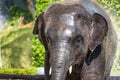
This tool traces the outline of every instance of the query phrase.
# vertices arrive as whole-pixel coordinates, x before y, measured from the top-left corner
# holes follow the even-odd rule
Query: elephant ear
[[[94,18],[92,20],[92,24],[90,34],[89,33],[90,37],[89,44],[88,46],[89,50],[85,60],[86,60],[86,62],[89,66],[90,64],[93,60],[94,59],[95,59],[100,55],[101,51],[101,45],[104,39],[107,34],[108,30],[108,26],[107,22],[105,18],[99,14],[95,13],[92,18]]]
[[[97,13],[96,12],[93,16],[92,27],[91,26],[90,36],[89,45],[89,49],[90,51],[94,51],[96,47],[102,43],[104,39],[104,38],[107,34],[108,30],[108,25],[106,19],[104,17]]]
[[[45,30],[44,19],[44,12],[42,12],[36,20],[35,23],[33,31],[33,34],[38,35],[40,41],[44,44],[45,44],[45,32],[44,34]]]
[[[42,12],[38,17],[35,22],[34,29],[33,30],[33,34],[39,34],[41,27],[43,27],[43,18],[44,12]]]

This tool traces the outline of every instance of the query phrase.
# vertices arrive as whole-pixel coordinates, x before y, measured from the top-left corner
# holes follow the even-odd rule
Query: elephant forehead
[[[72,30],[68,28],[68,29],[58,31],[58,36],[71,37],[72,37],[73,31]]]
[[[62,26],[60,28],[60,32],[59,30],[58,35],[67,36],[67,37],[71,37],[72,35],[75,31],[75,24],[74,15],[75,13],[73,11],[72,13],[66,14],[62,14],[60,17],[60,22]],[[62,27],[63,26],[65,27]]]
[[[52,19],[48,21],[50,21],[48,27],[49,27],[47,31],[45,32],[49,31],[47,32],[51,35],[52,33],[54,37],[56,35],[58,37],[71,37],[75,35],[76,34],[81,34],[82,32],[82,27],[81,27],[77,25],[76,24],[76,19],[75,18],[76,12],[69,12],[71,13],[66,13],[59,15],[59,18],[57,15],[57,18],[56,16],[54,20],[54,18],[50,18]]]
[[[74,26],[75,24],[74,18],[75,12],[71,12],[73,13],[63,14],[60,16],[60,22],[65,23],[65,24],[70,26]]]

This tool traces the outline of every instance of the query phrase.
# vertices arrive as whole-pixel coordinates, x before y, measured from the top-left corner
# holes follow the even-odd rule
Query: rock
[[[0,31],[1,31],[7,22],[9,18],[9,14],[7,9],[4,3],[4,1],[5,0],[1,1],[3,0],[0,0]]]

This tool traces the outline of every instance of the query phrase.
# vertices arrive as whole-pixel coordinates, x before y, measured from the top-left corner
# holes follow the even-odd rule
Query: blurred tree
[[[32,0],[25,0],[25,1],[30,12],[33,18],[34,18],[35,12],[35,10],[34,5]]]

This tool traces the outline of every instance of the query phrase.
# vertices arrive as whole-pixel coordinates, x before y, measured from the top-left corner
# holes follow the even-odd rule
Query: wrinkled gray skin
[[[39,39],[44,45],[46,50],[45,57],[45,75],[46,80],[108,80],[112,64],[113,64],[113,59],[115,54],[117,42],[117,38],[115,33],[112,27],[112,25],[108,15],[97,5],[91,1],[89,0],[77,0],[73,1],[69,0],[64,3],[57,3],[50,6],[47,10],[47,11],[40,14],[35,23],[33,34],[37,34],[39,35]],[[72,73],[69,73],[69,69],[71,65],[72,67]],[[51,77],[49,73],[49,72],[51,66]]]

